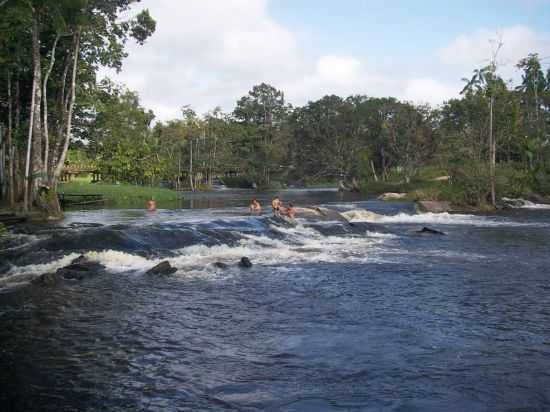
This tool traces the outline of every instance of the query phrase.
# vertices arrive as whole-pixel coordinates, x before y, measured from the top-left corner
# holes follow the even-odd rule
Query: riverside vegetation
[[[459,96],[435,108],[394,99],[355,95],[344,97],[330,95],[296,108],[286,102],[283,91],[263,82],[239,99],[232,111],[225,113],[218,107],[200,116],[190,106],[182,106],[182,118],[154,123],[154,113],[141,106],[138,94],[108,79],[96,80],[97,70],[101,65],[120,69],[126,41],[132,37],[142,44],[155,31],[155,22],[146,10],[127,22],[119,16],[130,7],[131,1],[41,1],[19,2],[10,0],[1,2],[0,29],[10,35],[0,37],[0,79],[1,192],[4,202],[14,208],[19,202],[25,210],[41,206],[48,214],[60,212],[54,195],[41,200],[41,186],[56,190],[64,167],[75,159],[96,168],[103,181],[194,190],[208,188],[219,180],[229,186],[275,188],[291,185],[315,186],[321,182],[346,182],[367,192],[406,191],[410,199],[448,200],[456,204],[473,207],[493,207],[501,196],[550,195],[550,71],[544,72],[539,56],[532,53],[516,63],[522,79],[516,84],[500,77],[496,63],[476,69]],[[61,190],[85,190],[74,184]],[[440,176],[450,176],[448,181],[435,180]]]

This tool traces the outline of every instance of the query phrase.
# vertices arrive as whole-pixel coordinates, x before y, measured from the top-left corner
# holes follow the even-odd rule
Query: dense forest
[[[516,64],[522,80],[515,83],[502,78],[495,63],[474,70],[471,78],[465,79],[460,98],[452,99],[437,108],[386,98],[355,95],[343,98],[332,94],[297,108],[285,102],[284,92],[268,84],[255,85],[227,114],[217,107],[205,114],[198,114],[182,101],[181,118],[165,122],[155,122],[154,113],[141,106],[138,94],[107,79],[98,80],[96,75],[101,65],[121,69],[125,42],[132,37],[141,44],[155,31],[155,22],[146,10],[125,21],[119,16],[130,8],[131,0],[49,0],[23,2],[0,0],[0,138],[0,180],[2,197],[10,205],[22,204],[25,210],[34,207],[51,208],[56,199],[54,194],[65,165],[73,163],[93,164],[104,181],[121,182],[144,185],[164,185],[176,189],[206,190],[216,179],[233,186],[276,188],[288,185],[307,185],[342,182],[352,189],[385,182],[409,183],[430,170],[436,175],[450,176],[448,182],[427,195],[467,205],[494,205],[499,197],[550,193],[550,69],[545,72],[538,54],[530,54]]]

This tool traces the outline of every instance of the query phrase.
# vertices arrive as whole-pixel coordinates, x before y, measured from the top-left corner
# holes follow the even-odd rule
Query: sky
[[[256,84],[266,82],[283,91],[288,102],[294,105],[302,105],[328,94],[347,95],[360,94],[377,97],[392,96],[418,104],[428,103],[434,106],[459,95],[464,83],[461,79],[470,76],[473,70],[487,64],[496,43],[503,43],[497,58],[499,74],[505,79],[517,82],[520,76],[515,64],[529,53],[539,53],[547,69],[550,63],[550,0],[407,0],[143,0],[129,15],[147,7],[157,22],[157,30],[142,47],[129,42],[127,49],[129,56],[119,74],[106,70],[102,73],[138,92],[145,107],[153,110],[159,121],[181,118],[181,106],[189,105],[201,114],[219,106],[227,112]]]

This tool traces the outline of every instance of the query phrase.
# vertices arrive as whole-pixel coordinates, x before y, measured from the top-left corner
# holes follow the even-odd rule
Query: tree
[[[54,191],[63,168],[70,142],[74,132],[75,110],[77,94],[95,86],[95,75],[100,65],[119,68],[125,55],[123,47],[130,36],[141,44],[155,31],[155,23],[146,9],[128,22],[119,19],[120,13],[130,8],[133,0],[31,0],[23,2],[4,1],[0,25],[13,28],[13,36],[0,42],[1,57],[10,61],[10,99],[11,95],[11,73],[14,66],[19,73],[16,90],[20,80],[33,87],[28,87],[31,96],[28,113],[16,110],[16,119],[22,112],[28,121],[24,194],[24,209],[29,209],[35,202],[52,214],[60,213],[56,196],[51,196],[47,199],[38,199],[39,187],[51,187]],[[11,182],[9,186],[14,187],[16,182]],[[9,168],[15,161],[11,160]]]
[[[253,87],[250,92],[239,100],[233,114],[235,118],[243,124],[256,127],[257,133],[257,139],[254,149],[256,162],[254,172],[266,186],[270,184],[271,172],[278,169],[286,155],[285,144],[285,124],[290,108],[285,102],[284,93],[267,84],[263,83]]]

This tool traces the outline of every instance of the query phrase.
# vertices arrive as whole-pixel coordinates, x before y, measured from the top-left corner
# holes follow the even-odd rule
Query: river
[[[138,210],[93,210],[68,212],[62,223],[20,228],[0,242],[0,407],[1,411],[549,411],[550,407],[550,209],[517,209],[490,215],[448,214],[416,214],[412,203],[388,203],[330,191],[284,191],[279,196],[300,206],[318,203],[340,211],[367,209],[383,215],[373,222],[312,221],[298,218],[294,224],[272,218],[267,210],[260,216],[250,216],[246,209],[252,192],[230,191],[188,195],[184,209],[149,211]],[[106,267],[81,280],[68,280],[51,287],[28,285],[36,276],[63,267],[82,254]],[[172,276],[150,276],[144,272],[165,259],[179,270]],[[417,233],[424,225],[445,232],[444,236]],[[237,262],[245,255],[254,263],[250,269],[239,268]],[[258,194],[264,207],[274,193]],[[216,268],[215,262],[227,263],[228,268]]]

